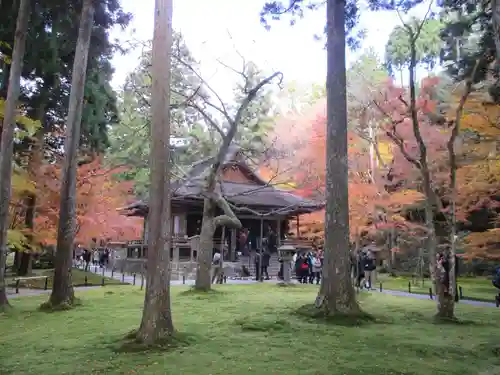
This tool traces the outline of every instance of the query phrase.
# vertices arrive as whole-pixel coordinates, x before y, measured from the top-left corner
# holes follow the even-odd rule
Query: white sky
[[[174,29],[182,33],[187,45],[201,65],[201,75],[224,97],[230,94],[231,87],[237,78],[236,74],[216,63],[217,58],[236,68],[241,67],[241,60],[235,50],[267,72],[279,70],[284,73],[285,81],[295,81],[300,84],[324,83],[326,74],[326,56],[322,42],[314,40],[314,34],[321,34],[325,21],[325,10],[310,12],[294,26],[290,26],[286,19],[271,22],[271,31],[266,31],[259,21],[259,12],[265,0],[174,0],[174,12],[173,17]],[[115,30],[111,36],[123,41],[151,39],[153,32],[154,0],[121,0],[122,8],[135,16],[127,31]],[[364,41],[362,49],[372,46],[383,59],[385,45],[392,28],[401,22],[395,12],[362,12],[361,26],[367,30],[367,36]],[[139,48],[124,55],[116,55],[113,62],[116,71],[112,84],[117,88],[122,85],[127,74],[135,68],[140,52]],[[427,9],[425,5],[416,9],[411,14],[422,17]],[[360,52],[352,53],[348,51],[348,63],[353,61]]]

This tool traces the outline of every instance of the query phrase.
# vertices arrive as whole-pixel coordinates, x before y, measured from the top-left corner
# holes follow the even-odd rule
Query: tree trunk
[[[346,314],[358,314],[360,309],[355,297],[355,292],[349,274],[350,269],[349,254],[349,214],[348,195],[347,128],[346,82],[344,12],[345,1],[333,0],[327,0],[327,95],[326,196],[325,225],[325,252],[323,276],[316,306],[323,309],[327,315]]]
[[[36,196],[37,195],[29,193],[25,199],[26,210],[25,215],[25,227],[29,229],[33,230],[35,210]],[[20,253],[20,258],[19,265],[17,269],[17,276],[25,276],[31,273],[31,258],[32,258],[30,249],[26,249],[26,250]],[[32,237],[32,233],[29,233],[27,236],[31,244],[33,238]]]
[[[241,223],[232,210],[228,203],[223,197],[216,194],[212,191],[207,193],[207,197],[204,202],[204,208],[201,232],[200,237],[200,247],[198,255],[197,272],[195,285],[195,289],[202,291],[208,291],[211,287],[211,268],[213,248],[213,236],[217,227],[224,226],[233,229],[241,229]],[[224,213],[215,217],[216,208],[220,208]],[[223,252],[221,252],[221,260],[223,257]]]
[[[89,48],[94,16],[94,0],[84,0],[81,15],[80,24],[72,73],[71,91],[69,101],[67,122],[66,127],[65,154],[61,184],[59,222],[58,229],[53,288],[47,307],[55,308],[72,306],[74,299],[74,292],[71,279],[72,257],[76,226],[76,190],[77,154],[79,142],[85,83]]]
[[[151,155],[150,159],[151,173],[151,188],[150,199],[152,203],[149,213],[148,222],[149,226],[147,272],[146,289],[142,319],[136,338],[143,344],[148,346],[156,344],[169,339],[174,332],[171,310],[170,295],[170,270],[171,226],[170,155],[170,89],[171,75],[172,21],[173,5],[172,0],[155,0],[155,20],[152,50],[152,104]]]
[[[28,164],[28,169],[31,179],[36,183],[38,180],[38,171],[41,166],[43,157],[42,153],[43,149],[44,129],[44,124],[45,112],[48,100],[46,86],[47,88],[47,79],[44,79],[45,87],[41,89],[40,98],[40,102],[36,112],[35,119],[40,121],[43,127],[35,134],[35,139],[32,145],[31,153]],[[25,199],[25,204],[26,208],[25,215],[25,226],[29,231],[27,236],[31,244],[33,241],[34,221],[36,213],[36,205],[37,197],[36,193],[27,193]],[[20,261],[17,271],[18,276],[24,276],[30,274],[32,269],[32,250],[29,249],[21,254]]]
[[[12,165],[13,159],[13,143],[15,123],[16,106],[20,91],[20,81],[22,69],[22,64],[24,55],[30,10],[30,0],[21,0],[19,7],[10,74],[8,88],[7,99],[4,111],[4,120],[2,131],[0,158],[0,310],[5,308],[9,305],[6,293],[5,277],[5,273],[7,249],[7,233],[9,225],[9,217],[8,213],[11,194]]]
[[[500,68],[500,0],[492,0],[491,5],[492,13],[492,17],[493,37],[496,49],[496,74]]]
[[[212,200],[207,198],[204,202],[204,207],[200,237],[200,246],[197,259],[197,267],[196,274],[195,289],[202,291],[208,291],[211,287],[211,267],[213,250],[214,246],[213,242],[213,238],[215,231],[214,218],[215,206]]]

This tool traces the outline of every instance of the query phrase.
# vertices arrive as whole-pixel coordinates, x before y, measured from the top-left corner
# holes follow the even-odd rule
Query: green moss
[[[136,342],[134,329],[139,326],[145,295],[136,286],[120,286],[96,289],[76,294],[84,302],[78,308],[51,314],[40,312],[38,308],[47,296],[12,298],[12,311],[0,316],[0,361],[3,373],[16,375],[91,374],[191,375],[208,374],[217,375],[272,374],[300,375],[304,374],[391,375],[429,375],[497,374],[500,365],[498,333],[500,326],[497,308],[483,308],[461,304],[456,306],[456,315],[461,324],[432,324],[436,308],[434,301],[397,297],[376,293],[359,293],[360,305],[370,318],[329,322],[311,315],[314,311],[312,305],[318,290],[316,286],[302,285],[292,288],[280,288],[274,285],[261,284],[257,285],[216,285],[214,294],[200,295],[188,291],[188,287],[172,287],[172,311],[176,333],[160,345],[147,348]]]

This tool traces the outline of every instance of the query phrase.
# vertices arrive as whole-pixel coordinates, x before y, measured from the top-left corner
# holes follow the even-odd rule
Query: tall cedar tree
[[[70,306],[74,304],[74,292],[71,279],[72,255],[76,226],[76,191],[77,157],[83,106],[83,101],[89,48],[95,9],[94,0],[84,0],[82,10],[78,37],[74,61],[66,131],[64,164],[61,185],[59,221],[53,287],[50,299],[44,307],[55,308]]]
[[[21,0],[19,7],[13,52],[11,64],[6,106],[5,108],[2,132],[0,160],[0,310],[9,305],[6,294],[5,279],[5,271],[7,250],[7,232],[9,224],[9,204],[11,196],[12,162],[13,164],[13,144],[15,123],[16,107],[20,91],[20,82],[23,58],[25,50],[26,37],[30,12],[30,0]]]
[[[160,343],[170,337],[174,331],[171,313],[170,292],[170,272],[169,268],[170,260],[171,233],[170,180],[170,110],[171,54],[173,34],[172,23],[173,4],[172,0],[155,0],[155,18],[152,51],[152,101],[151,110],[152,114],[151,149],[150,165],[151,169],[151,206],[148,219],[149,224],[147,272],[146,290],[141,324],[137,333],[137,340],[148,346]]]

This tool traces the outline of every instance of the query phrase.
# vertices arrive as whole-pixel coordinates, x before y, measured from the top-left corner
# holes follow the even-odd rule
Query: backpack
[[[309,268],[309,267],[307,263],[302,263],[300,267],[302,270],[308,270]]]

